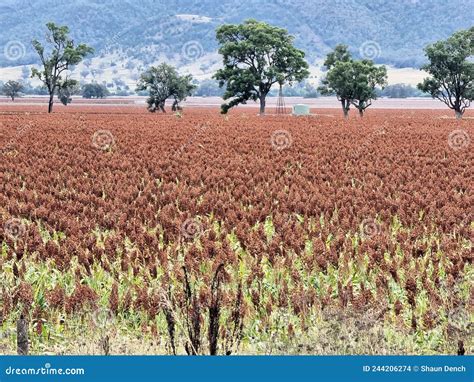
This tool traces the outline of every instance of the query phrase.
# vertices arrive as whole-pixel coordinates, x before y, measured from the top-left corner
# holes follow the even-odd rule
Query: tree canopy
[[[322,94],[329,95],[335,94],[341,103],[344,115],[347,119],[351,104],[357,108],[361,116],[377,97],[376,90],[377,86],[385,86],[387,82],[387,71],[385,66],[375,66],[371,60],[354,60],[345,45],[338,45],[333,52],[329,53],[325,62],[325,66],[329,69],[319,88]]]
[[[217,71],[214,78],[218,80],[221,87],[226,86],[226,90],[224,94],[224,100],[231,99],[228,103],[222,105],[222,112],[227,113],[229,109],[241,103],[245,104],[248,100],[260,101],[260,113],[264,115],[266,97],[275,83],[284,84],[303,80],[309,76],[308,65],[305,59],[305,53],[294,47],[293,42],[294,38],[284,29],[254,20],[249,20],[237,25],[231,24],[223,25],[217,28],[216,37],[219,44],[219,52],[223,57],[223,68]]]
[[[69,37],[69,28],[66,26],[59,26],[51,22],[46,24],[48,30],[46,40],[49,45],[44,45],[36,39],[32,41],[33,47],[40,57],[42,68],[39,70],[35,68],[32,69],[32,77],[37,77],[45,86],[48,90],[49,98],[48,112],[52,112],[54,100],[54,95],[58,94],[61,99],[60,91],[64,97],[68,90],[77,85],[77,81],[68,78],[68,71],[72,65],[76,65],[82,61],[84,57],[93,52],[92,48],[84,44],[76,45],[73,40]]]
[[[58,88],[57,92],[58,98],[62,104],[66,106],[70,103],[72,102],[72,95],[79,93],[80,89],[79,85],[77,81],[66,77],[64,81],[61,82],[59,87]]]
[[[446,104],[450,109],[454,110],[457,118],[461,118],[464,112],[474,98],[474,63],[471,58],[474,54],[474,26],[468,30],[458,31],[446,40],[439,41],[429,45],[425,49],[425,54],[430,62],[420,68],[429,73],[430,77],[424,79],[422,83],[418,84],[419,89]]]
[[[334,51],[330,52],[327,56],[325,62],[324,60],[324,65],[327,69],[331,69],[337,62],[348,62],[352,60],[352,58],[351,54],[348,49],[348,45],[340,44],[335,47]]]
[[[108,96],[109,92],[106,86],[96,83],[91,83],[87,84],[82,85],[82,97],[85,98],[89,99],[94,98],[104,98]]]
[[[168,98],[174,98],[172,109],[177,110],[181,101],[185,100],[187,96],[191,95],[196,86],[192,83],[193,79],[191,75],[186,75],[180,76],[175,68],[165,63],[156,67],[152,67],[142,74],[137,86],[137,91],[143,91],[145,90],[149,92],[149,98],[147,99],[148,109],[151,113],[159,109],[164,113],[165,111],[165,103]]]
[[[410,85],[402,83],[397,84],[389,85],[382,90],[378,90],[378,95],[383,97],[394,98],[421,97],[424,94],[418,89]]]
[[[5,94],[8,98],[9,96],[13,102],[17,96],[18,97],[21,91],[22,92],[24,88],[24,86],[22,83],[17,81],[9,80],[3,85],[2,90],[3,94]]]

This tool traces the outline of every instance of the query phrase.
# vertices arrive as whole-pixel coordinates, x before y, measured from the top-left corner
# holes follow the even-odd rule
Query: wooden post
[[[460,356],[466,355],[465,354],[464,342],[462,340],[458,340],[458,349],[457,354]]]
[[[17,322],[17,353],[20,355],[28,355],[29,346],[28,343],[28,323],[26,319],[25,319],[23,315],[22,314],[20,318]]]
[[[100,345],[105,356],[111,355],[110,354],[110,339],[109,335],[104,335],[106,336],[101,337],[100,341]]]

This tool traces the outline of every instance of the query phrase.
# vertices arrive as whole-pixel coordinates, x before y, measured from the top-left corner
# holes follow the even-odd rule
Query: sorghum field
[[[153,115],[138,107],[74,107],[46,115],[43,107],[21,106],[0,113],[1,178],[0,191],[0,353],[16,353],[16,322],[21,316],[28,321],[31,354],[455,354],[460,347],[473,354],[472,330],[474,294],[473,241],[474,219],[474,122],[469,113],[459,122],[443,111],[371,110],[362,120],[354,115],[346,122],[337,110],[317,110],[312,117],[270,116],[257,118],[255,109],[237,109],[224,118],[216,109],[189,108],[181,114]]]

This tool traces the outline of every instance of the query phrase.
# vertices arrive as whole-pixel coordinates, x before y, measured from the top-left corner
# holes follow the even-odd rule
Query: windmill
[[[275,111],[277,115],[281,115],[286,114],[286,110],[285,103],[284,99],[283,94],[282,88],[283,82],[279,82],[279,90],[276,108],[276,111]]]

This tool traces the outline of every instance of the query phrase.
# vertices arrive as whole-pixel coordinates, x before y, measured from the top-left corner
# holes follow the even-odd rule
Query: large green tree
[[[353,96],[351,102],[358,111],[361,118],[367,108],[372,105],[372,100],[376,100],[377,96],[376,88],[379,87],[384,88],[387,84],[387,71],[385,66],[375,66],[371,60],[363,60],[361,61],[351,61],[351,67],[353,82],[352,84],[353,88]]]
[[[197,87],[197,85],[193,83],[193,77],[190,75],[186,75],[182,76],[178,76],[177,79],[174,92],[173,92],[172,96],[174,100],[172,107],[172,110],[175,111],[180,109],[179,103],[185,100],[187,96],[190,96]]]
[[[325,95],[331,95],[335,94],[342,106],[344,117],[348,118],[350,107],[352,104],[358,110],[361,118],[367,108],[372,105],[372,100],[377,99],[376,89],[378,86],[383,87],[387,84],[387,71],[385,66],[377,66],[370,60],[354,60],[345,45],[338,45],[333,52],[329,53],[324,64],[328,69],[327,76],[323,79],[319,88],[320,92]]]
[[[107,97],[109,94],[107,87],[101,84],[95,83],[90,83],[88,84],[84,84],[82,87],[82,97],[85,98],[89,99],[96,98],[98,99]]]
[[[235,25],[223,25],[217,28],[216,37],[219,44],[219,52],[223,57],[223,68],[217,71],[214,78],[218,80],[221,87],[226,86],[224,96],[225,100],[232,98],[230,102],[222,105],[222,112],[227,113],[229,109],[241,103],[245,104],[248,100],[260,101],[260,114],[265,114],[266,97],[275,83],[282,85],[287,82],[291,84],[296,81],[301,81],[309,76],[308,65],[306,61],[304,52],[294,47],[293,42],[294,38],[284,29],[254,20],[248,20],[241,24]]]
[[[474,97],[474,63],[472,59],[474,54],[474,26],[467,30],[458,31],[446,40],[436,42],[430,45],[425,48],[425,54],[430,62],[420,68],[430,74],[430,77],[424,79],[422,83],[418,84],[418,88],[424,92],[428,93],[433,97],[443,102],[451,109],[455,112],[456,118],[462,118],[465,111],[469,106]]]
[[[93,52],[92,48],[84,44],[80,44],[76,45],[73,40],[69,37],[69,28],[66,26],[59,26],[51,22],[46,24],[47,29],[46,44],[44,45],[37,40],[32,40],[32,45],[40,57],[42,68],[39,70],[35,68],[32,69],[32,77],[35,77],[42,81],[47,89],[49,94],[48,112],[51,113],[53,109],[54,99],[56,93],[60,98],[69,92],[68,90],[77,85],[77,81],[68,78],[68,72],[71,66],[76,65],[82,61],[87,55]]]
[[[22,83],[17,81],[9,80],[4,84],[2,88],[2,92],[8,97],[10,97],[13,102],[15,99],[24,88],[24,87]]]
[[[143,91],[145,90],[149,92],[149,98],[147,99],[148,109],[151,113],[159,109],[164,113],[166,100],[174,97],[173,110],[179,109],[179,102],[184,100],[187,96],[191,95],[196,86],[192,83],[193,79],[191,75],[180,76],[175,68],[165,63],[156,67],[152,67],[142,74],[137,86],[137,91]]]

